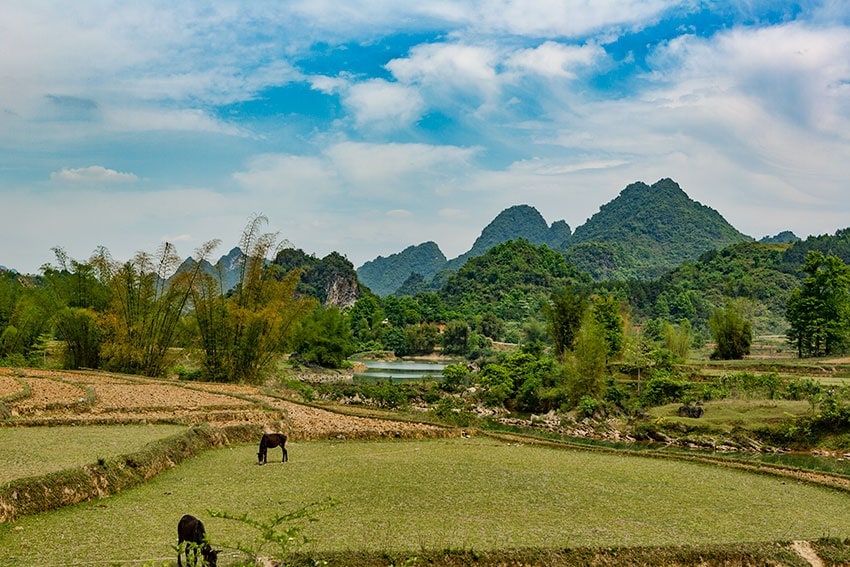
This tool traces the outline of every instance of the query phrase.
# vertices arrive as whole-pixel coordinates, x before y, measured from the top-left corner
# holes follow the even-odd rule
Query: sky
[[[229,252],[255,214],[269,219],[263,228],[285,244],[320,257],[337,250],[355,265],[433,240],[450,259],[467,251],[485,226],[503,210],[518,203],[532,205],[550,223],[563,219],[575,230],[632,182],[673,178],[691,198],[718,211],[738,230],[757,239],[789,229],[802,238],[850,227],[850,2],[839,0],[788,2],[772,0],[707,1],[693,0],[241,0],[222,1],[0,0],[0,265],[36,274],[59,246],[72,260],[85,261],[101,246],[120,262],[169,242],[186,258],[211,239],[222,241],[212,259]]]

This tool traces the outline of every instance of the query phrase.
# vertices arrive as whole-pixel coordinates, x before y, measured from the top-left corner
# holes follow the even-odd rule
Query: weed
[[[246,513],[236,515],[223,511],[208,511],[212,517],[236,521],[257,531],[258,535],[253,543],[238,542],[234,545],[224,547],[232,547],[249,558],[244,562],[235,565],[253,566],[261,557],[266,556],[268,547],[276,547],[275,558],[284,559],[299,550],[302,545],[310,541],[300,533],[304,527],[304,522],[311,522],[316,521],[312,514],[337,505],[333,499],[328,498],[322,502],[312,503],[294,511],[274,516],[270,519],[264,520],[253,518]]]

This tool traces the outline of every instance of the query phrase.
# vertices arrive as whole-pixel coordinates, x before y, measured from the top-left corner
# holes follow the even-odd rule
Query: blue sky
[[[73,258],[84,261],[100,245],[121,261],[170,241],[184,257],[214,237],[223,241],[215,256],[229,251],[254,213],[269,217],[267,229],[310,254],[343,253],[355,265],[433,239],[450,258],[467,251],[484,226],[505,208],[525,202],[537,208],[550,223],[563,218],[575,230],[631,182],[675,179],[690,197],[719,211],[734,227],[756,238],[790,229],[801,237],[850,227],[850,5],[845,0],[788,2],[754,0],[737,2],[641,0],[473,1],[332,0],[195,2],[90,0],[79,2],[0,0],[0,264],[32,273],[54,259],[51,247],[60,246]]]

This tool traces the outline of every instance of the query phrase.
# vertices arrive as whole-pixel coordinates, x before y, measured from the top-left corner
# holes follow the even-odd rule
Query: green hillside
[[[482,255],[495,246],[511,240],[522,239],[534,244],[546,244],[553,248],[562,248],[568,243],[571,236],[570,228],[564,220],[558,221],[549,226],[537,209],[528,205],[517,205],[504,210],[490,223],[486,226],[469,251],[449,261],[444,269],[451,271],[457,271],[470,259]]]
[[[625,188],[618,197],[605,205],[583,225],[576,229],[566,253],[567,258],[580,269],[588,272],[596,279],[650,279],[659,277],[684,262],[694,260],[709,250],[718,250],[735,243],[753,240],[734,228],[715,210],[690,199],[677,183],[669,179],[662,179],[651,186],[639,181]]]
[[[455,274],[450,276],[438,293],[448,307],[463,313],[492,313],[503,319],[516,321],[538,311],[540,302],[554,290],[579,282],[589,282],[589,277],[568,264],[561,254],[544,245],[536,245],[524,240],[512,240],[493,247],[483,255],[471,259]]]
[[[445,267],[447,259],[435,242],[429,241],[416,246],[411,246],[398,253],[385,257],[379,256],[373,260],[365,263],[357,269],[357,274],[361,282],[377,294],[383,296],[393,293],[400,287],[414,274],[418,274],[421,278],[430,279],[441,269]]]

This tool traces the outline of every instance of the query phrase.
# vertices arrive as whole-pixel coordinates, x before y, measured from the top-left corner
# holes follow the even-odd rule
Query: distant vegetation
[[[285,359],[296,365],[345,367],[351,354],[386,356],[445,354],[465,363],[449,368],[435,400],[450,392],[442,416],[462,421],[474,405],[520,413],[573,412],[590,417],[634,414],[661,403],[696,404],[726,397],[726,389],[692,377],[683,367],[696,349],[717,360],[747,358],[757,336],[779,336],[777,348],[801,358],[844,355],[850,347],[850,229],[794,242],[755,242],[729,227],[715,211],[689,201],[674,182],[664,179],[651,187],[634,183],[574,235],[572,253],[520,237],[501,242],[517,219],[532,219],[536,238],[555,242],[566,235],[568,227],[547,225],[531,207],[514,207],[482,234],[482,250],[457,269],[438,272],[430,279],[407,277],[408,294],[378,295],[361,283],[351,263],[337,252],[320,259],[291,248],[278,249],[277,235],[262,233],[265,217],[251,219],[237,248],[214,266],[207,261],[218,242],[200,246],[191,262],[180,261],[171,245],[118,264],[101,248],[87,261],[75,261],[56,248],[57,261],[32,278],[4,271],[0,278],[0,356],[6,365],[44,365],[58,343],[65,368],[96,368],[154,376],[174,374],[187,379],[261,383]],[[850,392],[798,387],[788,378],[773,393],[792,399],[808,399],[841,423]],[[645,276],[667,262],[701,248],[706,250],[651,279]],[[191,356],[191,366],[175,367],[175,347]],[[596,277],[572,261],[579,256],[596,265]],[[392,401],[396,394],[390,386],[372,393]],[[441,260],[434,246],[422,246],[418,251]],[[605,240],[604,234],[620,234],[623,241]],[[643,277],[614,277],[640,271]]]

